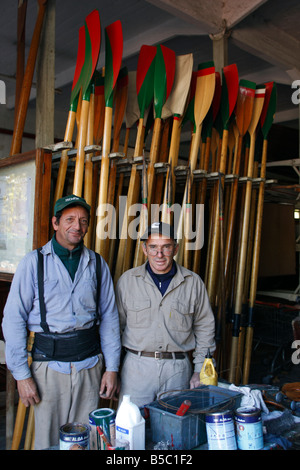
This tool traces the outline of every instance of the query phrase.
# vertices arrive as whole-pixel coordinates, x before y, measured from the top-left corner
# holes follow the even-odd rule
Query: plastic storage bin
[[[189,390],[184,391],[161,395],[158,400],[147,405],[150,415],[150,422],[152,439],[153,443],[162,442],[169,442],[170,446],[175,450],[184,450],[194,448],[207,442],[205,419],[205,414],[214,411],[219,411],[234,410],[240,405],[242,394],[237,392],[220,387],[208,385]],[[177,416],[176,413],[182,403],[186,399],[191,400],[191,406],[188,411],[184,416]]]

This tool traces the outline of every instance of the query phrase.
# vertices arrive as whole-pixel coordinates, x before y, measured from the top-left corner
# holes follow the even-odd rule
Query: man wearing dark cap
[[[122,336],[122,344],[126,351],[121,371],[121,382],[120,401],[125,394],[129,394],[132,401],[141,407],[156,399],[159,394],[168,390],[194,388],[200,385],[199,375],[208,347],[212,353],[215,349],[215,329],[214,318],[204,284],[198,275],[176,263],[174,259],[178,249],[173,228],[167,224],[159,222],[152,224],[142,237],[144,241],[143,250],[147,260],[143,265],[129,270],[120,277],[116,289],[116,296]],[[189,351],[193,351],[193,369],[189,356]]]
[[[70,422],[80,422],[88,424],[90,412],[98,407],[99,395],[113,398],[118,390],[117,377],[121,347],[120,343],[119,320],[112,281],[108,266],[101,257],[84,246],[83,239],[88,230],[90,211],[90,207],[85,200],[75,195],[60,198],[55,204],[52,224],[55,232],[53,237],[40,251],[36,250],[26,255],[17,268],[4,311],[3,330],[6,343],[6,363],[16,380],[20,398],[26,406],[35,405],[35,449],[43,449],[59,445],[59,427]],[[27,329],[35,334],[32,354],[33,362],[30,369],[28,365],[26,346]],[[37,269],[42,265],[42,270]]]

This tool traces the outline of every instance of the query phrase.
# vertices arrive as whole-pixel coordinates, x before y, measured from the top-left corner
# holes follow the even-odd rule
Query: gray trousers
[[[133,353],[127,352],[122,366],[121,375],[121,386],[119,404],[122,402],[122,395],[129,394],[132,402],[141,407],[155,400],[160,393],[171,390],[190,389],[189,383],[192,373],[192,366],[188,355],[183,359],[157,359],[145,357]]]
[[[48,367],[48,362],[33,362],[31,367],[32,371],[32,375],[36,382],[41,400],[39,404],[34,406],[35,426],[35,450],[47,449],[50,447],[55,447],[59,445],[59,429],[63,424],[77,422],[88,424],[89,420],[89,413],[98,408],[99,400],[99,394],[102,365],[102,359],[100,355],[100,360],[93,368],[81,370],[77,372],[75,367],[72,367],[71,374],[65,374],[57,372]]]

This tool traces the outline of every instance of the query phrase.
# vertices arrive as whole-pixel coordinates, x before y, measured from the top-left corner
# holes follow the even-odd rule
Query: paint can
[[[107,447],[103,440],[100,436],[97,430],[97,425],[101,428],[104,434],[108,441],[112,441],[116,436],[116,429],[115,422],[116,414],[115,410],[108,408],[101,408],[93,411],[89,413],[90,437],[90,450],[103,450]]]
[[[237,439],[237,445],[240,450],[257,450],[262,449],[264,445],[263,440],[263,431],[261,414],[261,410],[255,407],[241,407],[236,410],[235,415],[235,419]]]
[[[60,427],[60,439],[59,450],[89,450],[89,426],[85,424],[79,423],[68,423]]]
[[[206,423],[206,429],[208,446],[209,450],[236,450],[237,446],[235,434],[235,428],[234,424],[233,413],[229,410],[222,412],[212,412],[207,414],[205,419]]]

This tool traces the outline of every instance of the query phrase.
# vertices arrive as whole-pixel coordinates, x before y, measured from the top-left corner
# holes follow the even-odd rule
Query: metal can
[[[208,445],[209,450],[236,450],[237,446],[235,434],[235,428],[234,424],[233,413],[229,410],[222,412],[212,412],[206,415],[206,429]]]
[[[85,424],[79,423],[68,423],[60,427],[60,441],[59,450],[89,450],[89,426]]]
[[[236,410],[235,415],[235,419],[237,439],[237,445],[240,450],[257,450],[262,449],[264,445],[263,440],[263,431],[261,414],[261,410],[255,407],[241,407]]]
[[[112,441],[116,436],[116,429],[115,422],[116,414],[115,410],[108,408],[101,408],[93,411],[89,414],[90,436],[90,450],[102,450],[106,449],[106,445],[97,430],[97,426],[99,426],[103,432],[108,441]]]

